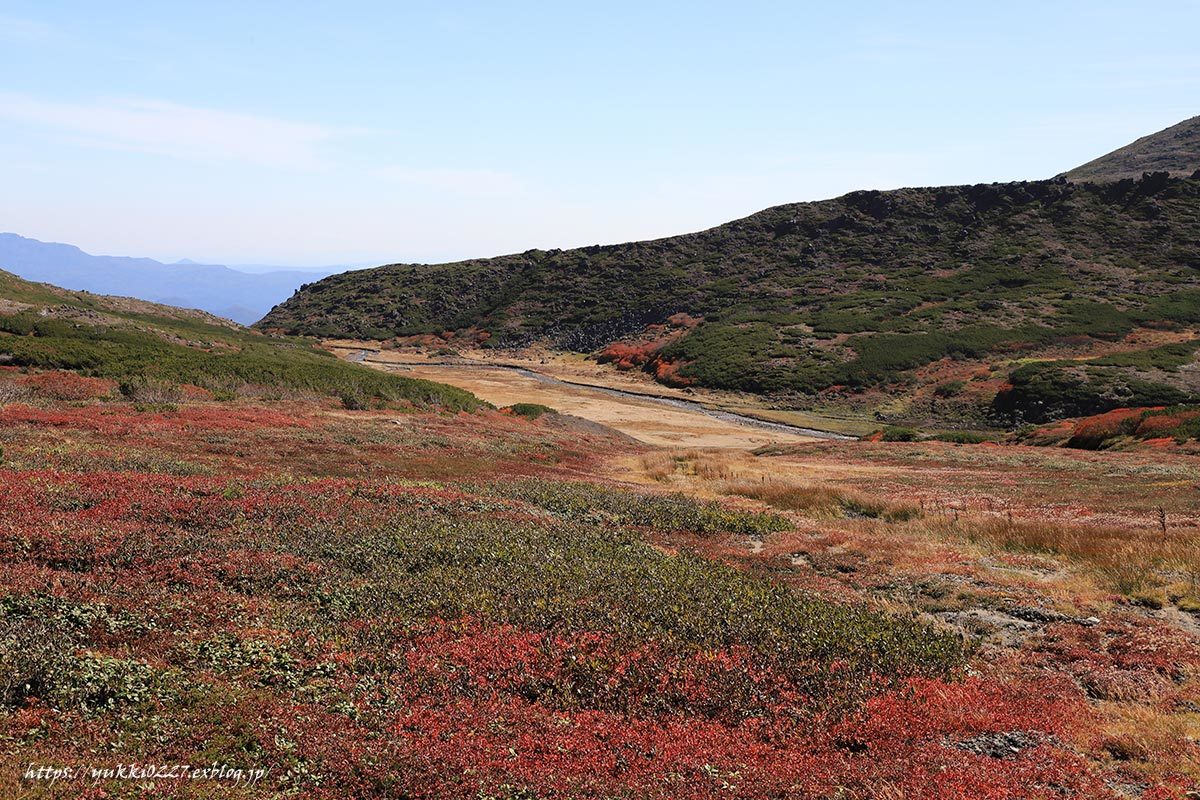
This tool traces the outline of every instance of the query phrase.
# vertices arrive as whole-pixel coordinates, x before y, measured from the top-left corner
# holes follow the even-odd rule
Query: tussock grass
[[[1188,593],[1194,595],[1200,587],[1200,531],[1195,528],[1141,529],[1116,526],[1090,525],[1049,520],[1025,520],[986,516],[964,516],[958,519],[936,518],[925,522],[936,533],[1014,551],[1058,555],[1079,563],[1090,569],[1104,586],[1126,595],[1139,595],[1181,578],[1187,583]]]
[[[640,466],[644,474],[656,481],[667,482],[676,477],[695,478],[706,481],[728,480],[735,478],[738,474],[731,458],[725,454],[708,452],[692,449],[691,450],[670,452],[660,451],[647,454],[641,457]]]
[[[797,512],[820,518],[861,517],[900,521],[919,517],[922,511],[915,505],[878,498],[854,489],[813,482],[800,482],[760,474],[756,476],[739,470],[737,462],[729,455],[717,452],[689,450],[670,452],[654,452],[641,457],[640,466],[643,473],[657,482],[668,483],[678,480],[698,482],[718,495],[742,497],[759,501],[780,510]]]
[[[725,488],[732,494],[758,500],[779,509],[831,516],[836,516],[844,506],[845,492],[830,486],[814,484],[801,485],[780,481],[743,481],[729,484]]]
[[[1105,717],[1099,745],[1111,758],[1123,762],[1125,766],[1153,778],[1159,777],[1164,768],[1184,774],[1194,779],[1200,779],[1200,760],[1196,756],[1193,748],[1179,747],[1180,742],[1193,740],[1200,735],[1200,715],[1172,713],[1144,705],[1125,703],[1104,703],[1101,714]]]
[[[780,480],[763,480],[759,482],[745,481],[728,483],[724,488],[727,493],[758,500],[776,508],[826,517],[852,516],[880,519],[891,522],[909,520],[921,515],[920,509],[910,504],[882,500],[860,491],[821,484],[798,484]]]
[[[675,473],[675,462],[667,453],[655,452],[641,457],[639,465],[643,473],[653,481],[664,482]]]

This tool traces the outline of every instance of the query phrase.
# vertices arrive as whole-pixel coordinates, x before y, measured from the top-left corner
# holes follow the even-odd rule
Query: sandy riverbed
[[[693,392],[657,384],[640,373],[623,373],[582,359],[548,351],[505,355],[502,360],[489,353],[462,353],[463,365],[439,363],[439,356],[423,350],[379,350],[374,343],[335,339],[324,344],[340,357],[382,370],[445,383],[462,388],[499,407],[521,402],[539,403],[610,427],[647,444],[666,447],[729,448],[749,449],[772,443],[790,443],[815,439],[799,430],[788,430],[787,426],[820,428],[861,435],[866,429],[852,421],[826,419],[797,412],[774,412],[751,404],[732,394],[699,390]],[[713,416],[695,408],[674,407],[660,402],[662,398],[703,405],[710,411],[718,410],[778,422],[782,427],[769,429]],[[511,367],[534,371],[550,381],[517,371]],[[615,395],[613,391],[645,396]]]

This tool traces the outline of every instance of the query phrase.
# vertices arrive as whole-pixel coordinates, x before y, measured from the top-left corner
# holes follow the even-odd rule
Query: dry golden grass
[[[724,453],[695,450],[684,451],[657,451],[646,454],[640,458],[640,468],[645,475],[656,481],[667,482],[672,480],[693,478],[705,481],[730,480],[737,477],[732,456]]]
[[[1189,743],[1200,736],[1200,714],[1166,712],[1149,705],[1126,703],[1103,703],[1098,707],[1102,720],[1102,731],[1098,745],[1109,757],[1150,778],[1169,772],[1200,778],[1200,766]]]
[[[934,518],[926,522],[935,532],[1008,550],[1052,554],[1083,564],[1093,572],[1102,584],[1122,594],[1137,595],[1172,582],[1181,574],[1188,578],[1193,595],[1200,580],[1200,530],[1193,528],[1148,529],[1068,523],[1051,520],[1022,520],[994,516],[964,515],[956,518]]]
[[[641,472],[650,479],[661,482],[665,481],[675,473],[675,462],[667,452],[655,451],[639,458],[639,465]]]
[[[910,539],[914,537],[974,545],[983,552],[999,550],[1019,554],[1040,555],[1078,569],[1070,570],[1071,586],[1083,591],[1081,581],[1101,590],[1127,595],[1148,606],[1170,601],[1200,609],[1200,528],[1150,525],[1090,524],[1055,519],[1005,516],[922,501],[909,501],[844,484],[839,476],[830,482],[786,463],[770,462],[723,450],[690,449],[647,453],[640,457],[640,472],[651,481],[666,483],[687,492],[713,497],[742,497],[817,520],[876,520],[886,523],[907,523],[899,533]],[[886,532],[882,526],[871,535],[876,540]]]
[[[1174,536],[1166,549],[1166,559],[1178,572],[1193,597],[1200,598],[1200,531],[1193,529],[1184,529],[1179,532],[1186,535]]]
[[[818,484],[801,485],[780,481],[768,481],[764,479],[757,481],[744,481],[729,482],[723,487],[727,493],[758,500],[779,509],[831,516],[836,515],[843,507],[844,492],[834,487]]]
[[[883,500],[860,491],[818,483],[796,483],[778,479],[769,479],[764,476],[758,481],[744,481],[728,482],[722,487],[725,493],[755,499],[779,509],[800,512],[819,517],[837,517],[842,516],[878,518],[890,521],[902,521],[920,516],[920,509],[910,504]]]
[[[917,506],[878,498],[858,490],[820,482],[792,479],[784,475],[772,475],[765,470],[762,463],[747,459],[744,454],[691,449],[674,451],[657,451],[640,456],[638,466],[642,474],[653,481],[674,484],[695,492],[753,499],[781,510],[797,512],[817,518],[861,517],[903,520],[920,516],[921,512]]]

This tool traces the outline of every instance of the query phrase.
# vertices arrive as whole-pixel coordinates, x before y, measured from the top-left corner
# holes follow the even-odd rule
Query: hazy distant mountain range
[[[12,233],[0,233],[0,267],[28,280],[50,283],[69,289],[87,291],[99,294],[128,296],[175,306],[200,309],[245,324],[250,324],[263,316],[275,305],[288,298],[301,285],[348,269],[343,266],[309,269],[256,265],[233,268],[222,265],[200,264],[187,260],[169,264],[146,258],[91,255],[72,245],[42,242]]]

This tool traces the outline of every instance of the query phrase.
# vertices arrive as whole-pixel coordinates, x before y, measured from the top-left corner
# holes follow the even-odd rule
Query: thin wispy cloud
[[[17,93],[0,93],[0,118],[54,131],[84,145],[194,160],[236,162],[260,166],[295,169],[318,169],[326,164],[321,150],[337,137],[352,131],[270,117],[187,106],[151,99],[127,99],[83,103],[52,101]]]

